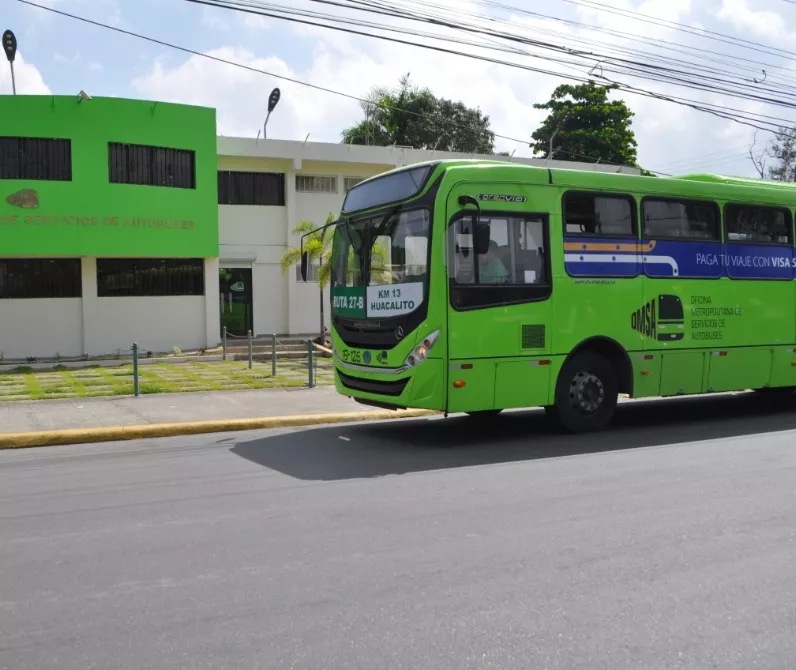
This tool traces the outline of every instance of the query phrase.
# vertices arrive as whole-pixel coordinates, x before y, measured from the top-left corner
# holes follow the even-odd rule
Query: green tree
[[[778,181],[796,181],[796,128],[781,128],[761,151],[757,149],[757,136],[749,150],[750,157],[761,179],[768,179]]]
[[[312,221],[304,220],[299,222],[293,230],[293,235],[300,238],[304,235],[309,233],[304,240],[303,250],[308,253],[310,265],[318,265],[318,281],[320,296],[320,342],[325,343],[324,310],[324,290],[331,277],[332,244],[335,227],[319,228]],[[280,265],[283,273],[287,273],[301,261],[301,245],[287,247],[280,258]],[[331,212],[324,225],[332,223],[336,218]]]
[[[634,115],[625,102],[620,100],[609,100],[608,95],[614,87],[599,86],[593,82],[580,85],[562,85],[556,88],[548,102],[533,105],[537,109],[549,110],[549,114],[540,127],[533,133],[531,146],[535,155],[540,153],[547,157],[567,161],[599,161],[611,164],[637,166],[637,143],[630,124]]]
[[[342,143],[384,146],[396,145],[410,146],[416,149],[437,149],[443,151],[489,154],[494,153],[494,134],[491,130],[489,117],[481,113],[480,109],[469,108],[462,103],[436,97],[428,88],[421,89],[411,85],[408,74],[400,79],[398,90],[381,87],[374,88],[361,105],[366,118],[356,125],[342,132]]]

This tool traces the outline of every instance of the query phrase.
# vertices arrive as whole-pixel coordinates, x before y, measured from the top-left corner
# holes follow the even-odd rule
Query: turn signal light
[[[433,347],[439,336],[439,331],[435,331],[423,340],[407,357],[404,362],[404,365],[409,368],[415,367],[424,361]]]
[[[466,384],[467,383],[463,380],[458,380],[454,381],[453,386],[458,389],[463,388]]]

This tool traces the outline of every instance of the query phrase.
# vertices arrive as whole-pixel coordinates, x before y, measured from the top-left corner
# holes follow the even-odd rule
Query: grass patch
[[[307,385],[307,365],[283,362],[277,369],[277,376],[272,378],[270,361],[256,362],[249,371],[247,362],[233,361],[217,362],[191,361],[184,363],[160,363],[139,366],[139,390],[142,395],[170,393],[277,388],[299,388]],[[0,374],[0,403],[7,400],[116,396],[133,394],[133,365],[127,364],[111,368],[95,366],[73,370],[61,365],[54,369],[35,371],[29,367],[22,367],[12,372]],[[332,370],[318,368],[314,377],[317,384],[332,383]]]

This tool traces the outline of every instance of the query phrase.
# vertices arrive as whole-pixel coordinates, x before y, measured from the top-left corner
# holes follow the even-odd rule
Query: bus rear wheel
[[[556,387],[555,405],[548,410],[565,429],[573,433],[595,432],[606,428],[615,414],[618,398],[618,385],[617,374],[610,362],[603,356],[594,352],[585,351],[575,355],[565,363],[559,375]]]

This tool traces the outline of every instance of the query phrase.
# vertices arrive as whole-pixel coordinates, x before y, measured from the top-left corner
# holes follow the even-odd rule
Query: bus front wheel
[[[611,363],[600,354],[588,350],[575,355],[565,363],[559,375],[556,387],[555,405],[548,410],[568,431],[575,433],[593,432],[605,429],[615,414],[618,398],[618,384],[617,375]]]

